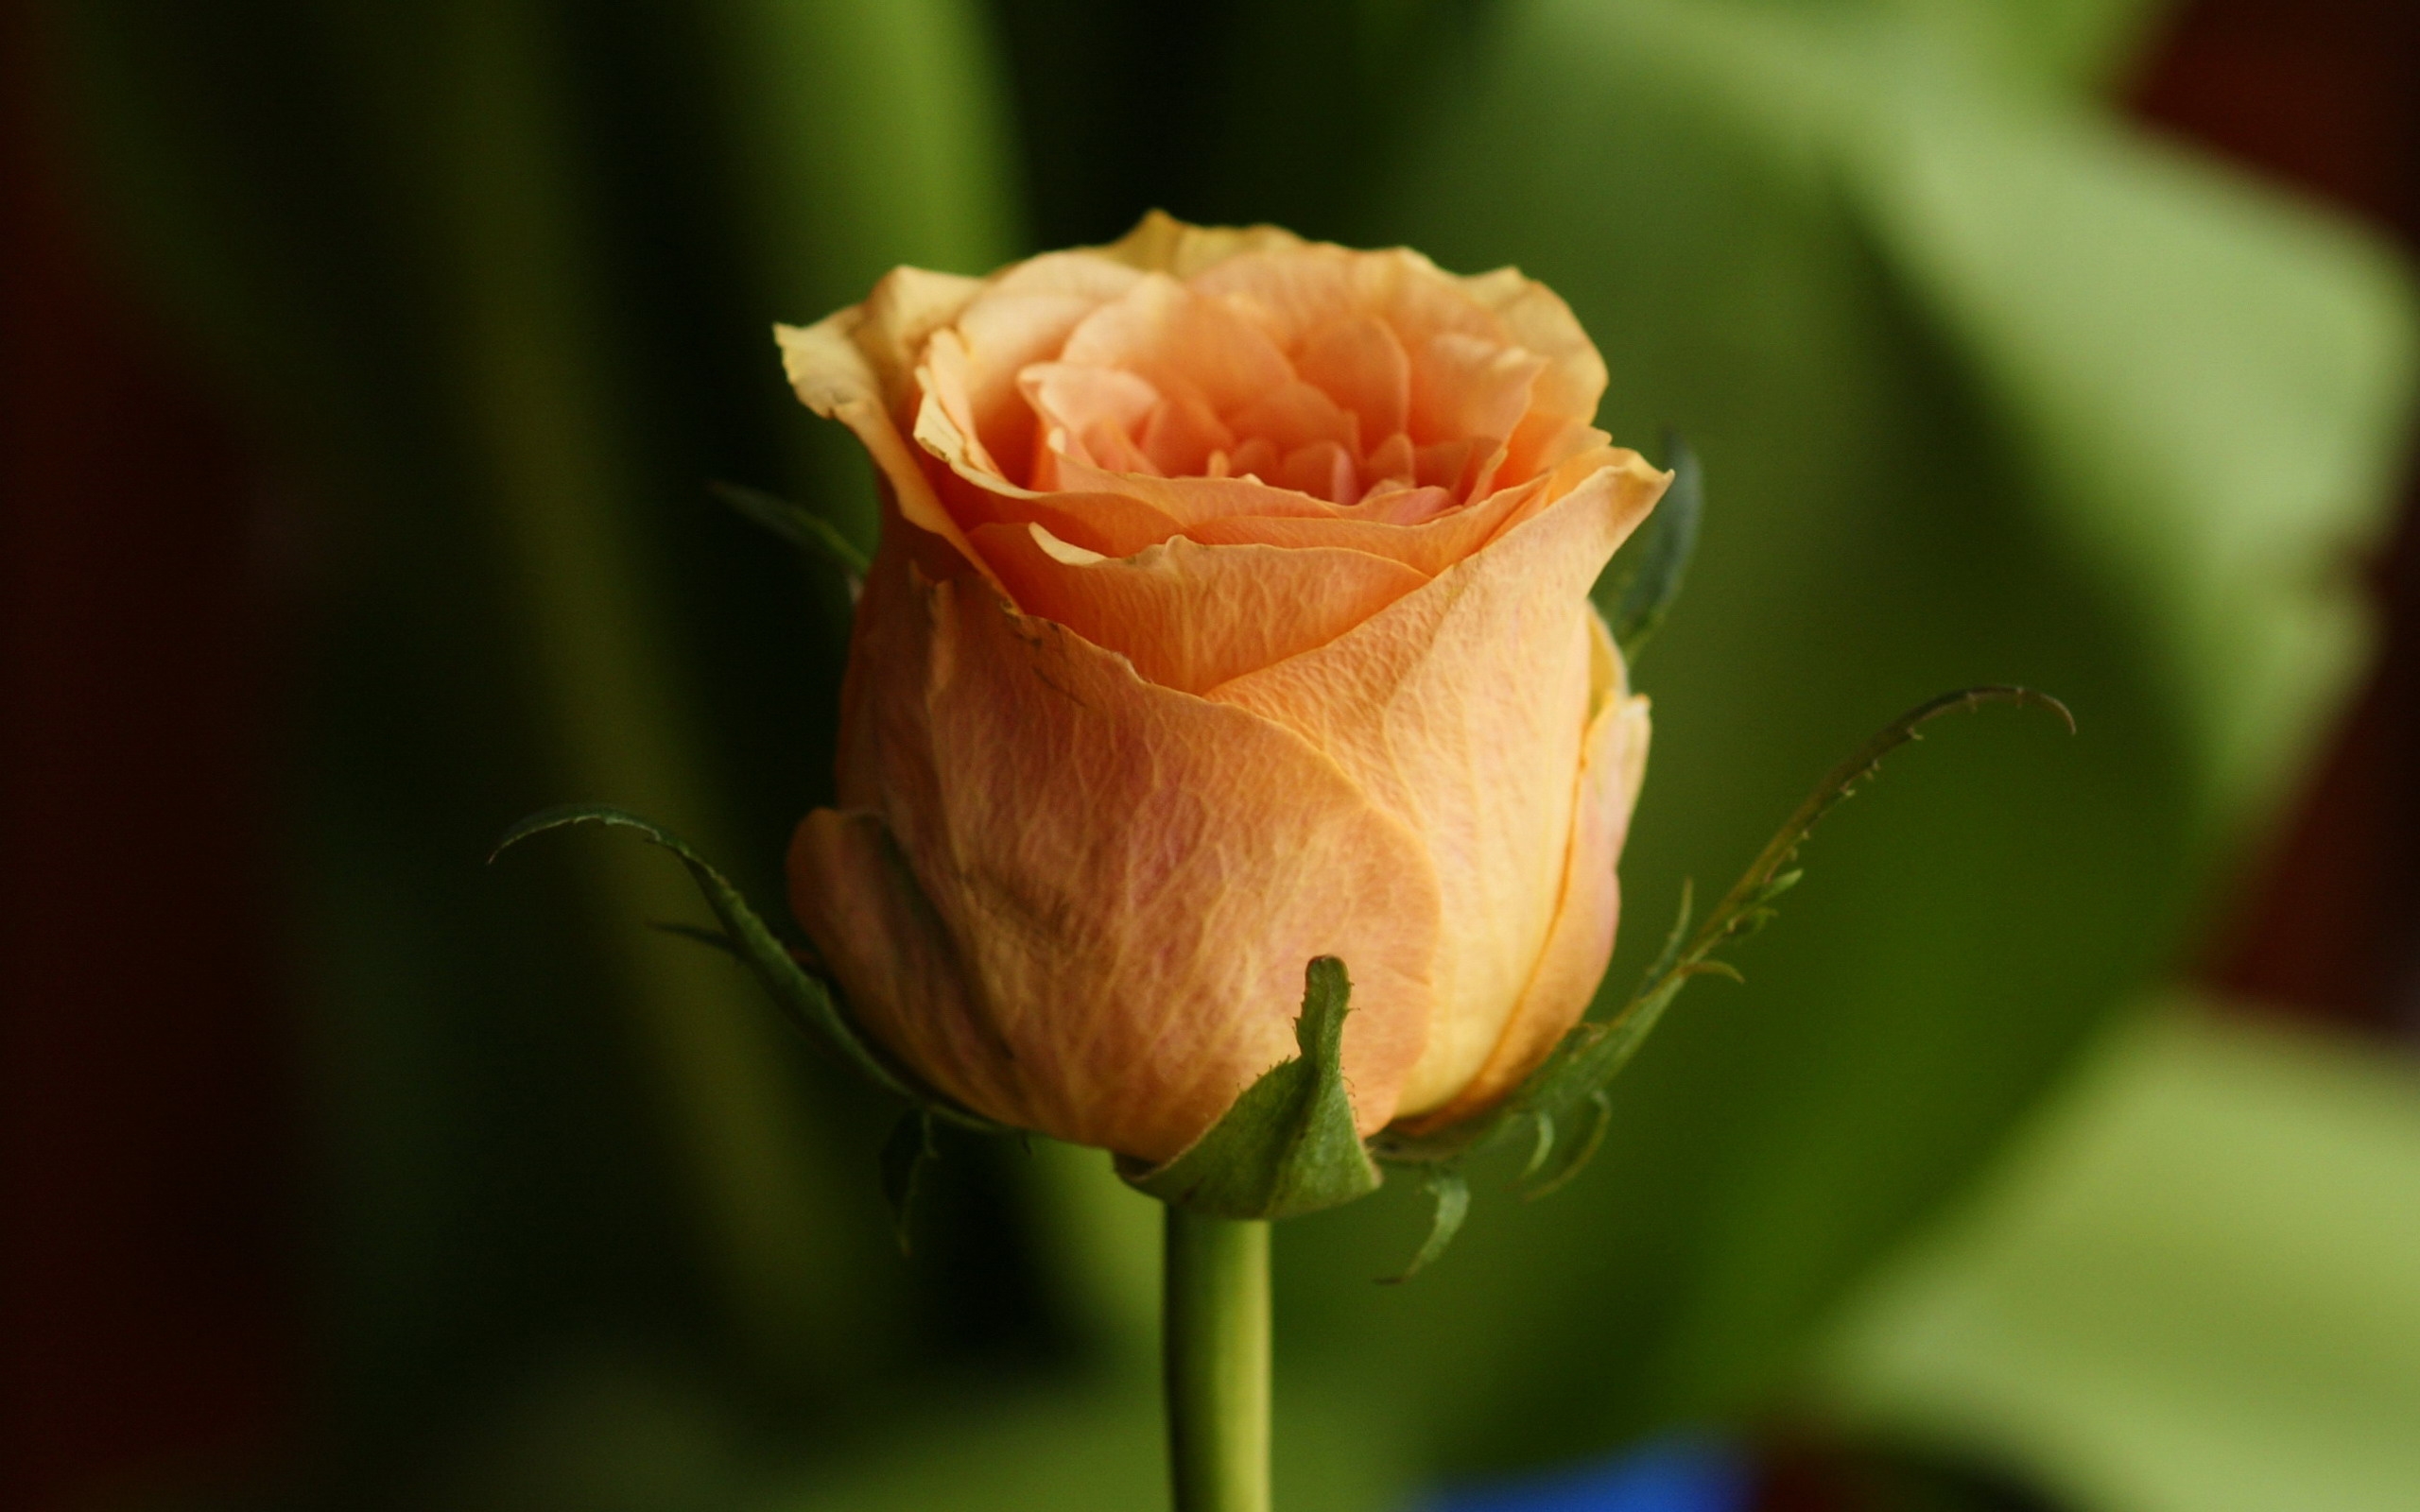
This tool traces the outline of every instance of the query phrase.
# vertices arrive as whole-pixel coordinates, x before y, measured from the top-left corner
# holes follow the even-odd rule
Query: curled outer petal
[[[902,431],[898,412],[913,392],[912,378],[892,367],[915,338],[965,307],[979,284],[903,267],[888,277],[866,304],[843,310],[810,327],[775,326],[787,378],[802,400],[814,413],[843,422],[868,450],[901,517],[975,561],[962,532],[943,505]]]
[[[1669,480],[1630,453],[1564,496],[1331,644],[1216,688],[1211,695],[1300,731],[1418,835],[1437,865],[1445,919],[1435,973],[1439,1013],[1425,1054],[1402,1091],[1401,1112],[1418,1115],[1450,1104],[1481,1074],[1535,975],[1563,898],[1579,797],[1571,775],[1581,770],[1591,717],[1595,639],[1601,629],[1585,592]]]
[[[1645,771],[1651,731],[1649,701],[1629,692],[1619,651],[1602,620],[1592,612],[1592,708],[1575,795],[1574,812],[1560,899],[1536,965],[1495,1043],[1473,1078],[1446,1105],[1404,1122],[1407,1133],[1444,1126],[1490,1108],[1529,1075],[1587,1010],[1610,960],[1616,934],[1620,897],[1616,867]]]
[[[1328,642],[1426,582],[1416,570],[1388,558],[1337,546],[1288,550],[1261,544],[1203,545],[1180,537],[1124,558],[1108,558],[1060,542],[1042,526],[982,525],[976,540],[1023,609],[1074,629],[1095,644],[1126,655],[1149,681],[1195,694]]]
[[[1356,999],[1343,1051],[1358,1125],[1369,1133],[1394,1116],[1397,1088],[1425,1047],[1435,1006],[1428,972],[1441,931],[1437,871],[1414,834],[1291,730],[1246,711],[1144,681],[1128,662],[1058,625],[1020,613],[972,574],[933,583],[889,543],[866,590],[865,638],[852,662],[848,715],[870,733],[843,755],[842,812],[810,815],[791,850],[792,907],[871,1032],[943,1090],[994,1118],[1156,1162],[1176,1154],[1207,1128],[1258,1074],[1290,1055],[1304,962],[1325,954],[1352,962]]]

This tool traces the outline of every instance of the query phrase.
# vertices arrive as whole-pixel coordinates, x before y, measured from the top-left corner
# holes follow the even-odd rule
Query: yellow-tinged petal
[[[921,446],[945,459],[962,459],[965,468],[990,474],[998,474],[1001,469],[987,448],[976,421],[976,407],[970,385],[972,367],[963,338],[955,329],[936,333],[925,348],[924,359],[914,375],[920,398],[912,433]],[[927,435],[942,421],[947,438],[938,446]]]
[[[902,519],[943,541],[972,562],[976,558],[962,530],[948,512],[901,433],[880,376],[856,337],[866,324],[866,305],[840,311],[811,327],[775,326],[786,374],[800,399],[816,414],[839,421],[856,435],[879,469]]]
[[[1063,624],[1096,644],[1127,656],[1146,679],[1194,694],[1328,642],[1428,580],[1414,569],[1386,558],[1335,546],[1292,550],[1265,545],[1202,545],[1181,537],[1121,559],[1072,548],[1040,526],[985,525],[974,532],[975,541],[1022,610]]]
[[[1448,1103],[1471,1082],[1496,1045],[1539,962],[1564,887],[1584,737],[1590,721],[1594,612],[1584,595],[1606,560],[1659,497],[1669,477],[1627,453],[1574,490],[1334,642],[1216,688],[1210,696],[1299,730],[1383,806],[1419,833],[1435,862],[1445,910],[1435,978],[1440,1010],[1426,1053],[1402,1089],[1401,1112],[1418,1115]]]
[[[899,413],[923,345],[933,335],[959,318],[984,285],[980,280],[902,266],[881,280],[859,308],[862,318],[850,334],[878,378],[885,400],[895,415]]]
[[[1304,247],[1296,234],[1269,224],[1244,228],[1202,227],[1184,223],[1154,208],[1120,240],[1097,249],[1098,254],[1146,271],[1160,272],[1186,281],[1231,258],[1250,252]]]
[[[815,819],[793,853],[793,908],[870,1031],[942,1090],[997,1119],[1150,1160],[1166,1160],[1201,1135],[1264,1070],[1291,1055],[1305,963],[1322,953],[1343,958],[1355,983],[1343,1057],[1359,1125],[1368,1133],[1393,1118],[1399,1082],[1420,1056],[1434,1014],[1429,971],[1441,931],[1437,871],[1412,833],[1291,730],[1246,711],[1148,683],[1123,659],[1056,625],[1017,613],[979,581],[924,582],[901,552],[886,548],[866,589],[847,686],[841,801],[883,817],[905,867],[886,868],[856,820]],[[886,952],[924,952],[910,967],[885,965]]]

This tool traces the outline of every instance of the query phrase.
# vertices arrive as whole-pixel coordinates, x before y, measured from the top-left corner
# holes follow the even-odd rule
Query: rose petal
[[[988,280],[980,293],[968,305],[962,320],[987,326],[1003,306],[1027,299],[1074,298],[1096,306],[1125,294],[1141,277],[1141,270],[1093,249],[1076,249],[1044,253],[1004,268]]]
[[[1265,335],[1221,304],[1196,294],[1166,274],[1150,273],[1121,298],[1098,308],[1074,329],[1063,350],[1062,361],[1127,369],[1165,388],[1176,380],[1193,384],[1222,416],[1290,382],[1294,375],[1283,355]]]
[[[1137,270],[1090,252],[1049,253],[1011,266],[990,281],[959,316],[955,326],[965,346],[968,367],[964,384],[971,414],[964,420],[1008,478],[1027,479],[1032,464],[1033,418],[1018,392],[1018,375],[1028,365],[1056,357],[1073,328],[1098,306],[1124,294],[1140,276]]]
[[[1097,249],[1097,254],[1142,270],[1166,273],[1181,280],[1190,279],[1229,259],[1251,252],[1296,249],[1305,245],[1296,234],[1268,224],[1245,228],[1201,227],[1181,222],[1155,208],[1119,241]]]
[[[1321,440],[1289,452],[1277,470],[1277,481],[1288,488],[1340,506],[1357,503],[1360,490],[1350,451],[1335,440]]]
[[[1579,771],[1589,710],[1592,610],[1584,595],[1599,570],[1661,493],[1667,476],[1634,459],[1634,466],[1605,466],[1569,493],[1334,642],[1214,689],[1210,696],[1301,731],[1386,808],[1420,833],[1437,862],[1446,921],[1435,976],[1441,1012],[1427,1049],[1404,1086],[1402,1111],[1414,1115],[1445,1104],[1470,1082],[1495,1045],[1539,959],[1562,888],[1576,799],[1571,781],[1542,776]]]
[[[1178,534],[1178,521],[1130,494],[1066,491],[1046,493],[1003,488],[985,489],[953,474],[942,481],[942,492],[952,516],[962,523],[971,540],[983,524],[1042,524],[1060,540],[1112,557],[1126,557]]]
[[[1508,440],[1497,481],[1505,484],[1527,479],[1544,471],[1553,469],[1580,455],[1603,446],[1611,439],[1607,433],[1578,421],[1566,420],[1538,409],[1530,411]]]
[[[1370,485],[1374,490],[1393,485],[1409,485],[1415,481],[1417,467],[1415,451],[1409,438],[1398,429],[1366,455],[1364,466],[1365,474],[1375,480]]]
[[[1340,320],[1313,335],[1293,361],[1300,377],[1327,393],[1339,406],[1358,418],[1357,435],[1374,443],[1403,431],[1409,416],[1411,365],[1402,344],[1383,322],[1366,315]]]
[[[1392,1118],[1400,1078],[1420,1055],[1434,1006],[1427,976],[1440,928],[1436,871],[1411,834],[1293,732],[1246,712],[1144,682],[1125,660],[1054,624],[1017,614],[980,582],[924,583],[895,550],[878,560],[860,622],[872,633],[852,658],[850,719],[873,730],[844,752],[843,802],[884,815],[917,885],[911,893],[855,821],[813,820],[793,853],[793,907],[870,1032],[944,1091],[994,1118],[1150,1160],[1166,1160],[1197,1138],[1259,1074],[1290,1056],[1305,962],[1324,953],[1345,960],[1355,987],[1343,1058],[1358,1127],[1369,1133]],[[920,952],[911,970],[883,964],[890,950]],[[935,927],[907,927],[925,908]]]
[[[1469,1084],[1447,1104],[1409,1123],[1409,1132],[1443,1126],[1491,1106],[1535,1069],[1585,1012],[1602,980],[1615,943],[1620,898],[1616,868],[1645,769],[1651,731],[1648,699],[1628,694],[1617,649],[1601,619],[1592,618],[1592,692],[1598,706],[1586,732],[1561,897],[1537,964],[1497,1042]]]
[[[1457,507],[1450,491],[1438,488],[1411,488],[1383,481],[1372,487],[1357,505],[1352,518],[1382,522],[1401,525],[1424,524]]]
[[[1492,449],[1492,442],[1469,438],[1461,438],[1419,448],[1415,455],[1414,476],[1420,486],[1441,490],[1457,499],[1466,495],[1483,449]]]
[[[1354,253],[1325,243],[1271,252],[1247,253],[1228,260],[1189,281],[1192,288],[1249,320],[1288,353],[1299,352],[1311,333],[1340,315],[1358,311],[1364,301],[1356,288]]]
[[[1104,472],[1125,476],[1156,476],[1159,469],[1124,429],[1104,417],[1088,423],[1076,443],[1061,451],[1055,446],[1046,447],[1046,454],[1057,451],[1056,460],[1063,486],[1066,462],[1092,463]]]
[[[977,992],[880,815],[869,811],[811,810],[794,833],[785,865],[791,908],[866,1029],[916,1064],[926,1078],[934,1074],[910,1046],[876,1023],[870,1007],[914,1013],[926,1027],[926,1038],[959,1040],[981,1035],[984,1022]],[[1009,1053],[995,1041],[953,1045],[952,1059],[977,1061]],[[972,1106],[976,1099],[944,1082],[944,1089]]]
[[[1161,401],[1160,391],[1139,375],[1116,369],[1067,363],[1039,363],[1028,366],[1019,377],[1020,389],[1045,425],[1063,427],[1071,436],[1082,436],[1097,422],[1105,421],[1131,436],[1138,435]]]
[[[1389,327],[1409,352],[1440,333],[1454,332],[1498,346],[1509,340],[1501,320],[1426,258],[1407,249],[1357,251],[1328,244],[1310,244],[1282,250],[1244,252],[1190,280],[1193,288],[1244,313],[1286,352],[1303,351],[1312,336],[1344,315],[1368,315]]]
[[[951,452],[964,456],[969,466],[985,472],[998,473],[1001,468],[986,448],[975,421],[975,409],[968,385],[970,368],[963,340],[955,329],[937,332],[925,345],[923,361],[914,373],[922,397],[917,427],[920,441],[928,427],[922,415],[923,406],[935,406],[946,420],[953,438],[946,444]]]
[[[1191,534],[1226,517],[1335,516],[1336,508],[1322,500],[1246,478],[1158,478],[1144,471],[1112,471],[1084,460],[1081,445],[1070,438],[1067,451],[1044,451],[1041,489],[1024,488],[965,464],[953,429],[937,405],[927,405],[919,438],[944,461],[953,451],[958,458],[931,486],[952,517],[969,528],[986,523],[1042,523],[1061,538],[1113,556],[1127,556],[1179,531]],[[1128,458],[1139,469],[1149,469],[1149,458]]]
[[[903,437],[874,365],[856,338],[866,319],[865,307],[851,307],[807,329],[776,325],[775,334],[783,352],[786,373],[800,398],[813,412],[840,421],[857,436],[877,466],[901,518],[972,562],[979,559]]]
[[[1297,380],[1290,380],[1229,414],[1226,421],[1237,438],[1266,438],[1282,454],[1322,440],[1337,443],[1349,450],[1357,449],[1358,429],[1355,418],[1319,387]]]
[[[1479,502],[1455,507],[1418,524],[1396,524],[1358,514],[1285,517],[1238,515],[1194,521],[1184,525],[1183,534],[1200,542],[1222,544],[1260,543],[1299,549],[1340,545],[1397,560],[1431,577],[1479,549],[1489,540],[1545,502],[1547,482],[1540,480],[1520,489],[1507,490]],[[1422,498],[1434,497],[1434,490],[1422,490]]]
[[[979,280],[901,266],[880,280],[860,307],[861,318],[851,335],[879,378],[886,402],[894,415],[906,416],[905,404],[911,390],[911,377],[925,340],[959,318],[983,288]]]
[[[1143,448],[1160,472],[1169,476],[1202,475],[1209,470],[1212,455],[1230,451],[1237,444],[1234,433],[1221,421],[1208,403],[1192,385],[1172,386],[1151,416],[1142,438]]]
[[[1057,467],[1061,486],[1092,493],[1115,491],[1128,494],[1179,522],[1179,528],[1189,534],[1196,524],[1236,516],[1334,516],[1336,508],[1324,500],[1283,487],[1241,477],[1158,477],[1115,472],[1075,459],[1063,459]],[[1272,450],[1256,441],[1238,448],[1236,455],[1238,466]],[[1280,459],[1271,455],[1262,466],[1273,474]]]
[[[1547,360],[1532,395],[1533,405],[1555,415],[1585,421],[1593,419],[1609,378],[1604,361],[1566,304],[1548,288],[1521,275],[1516,268],[1505,268],[1461,280],[1462,287],[1499,318],[1511,340]]]
[[[1416,444],[1430,445],[1478,437],[1494,443],[1511,436],[1530,405],[1530,389],[1547,366],[1545,359],[1519,348],[1507,347],[1457,333],[1441,333],[1412,350],[1410,417],[1407,429]]]
[[[1121,559],[1072,548],[1040,526],[985,525],[972,535],[1021,610],[1071,627],[1095,644],[1126,655],[1144,678],[1162,686],[1195,694],[1332,640],[1426,581],[1423,575],[1396,560],[1339,547],[1287,549],[1263,545],[1202,545],[1181,537]]]
[[[1273,475],[1282,458],[1274,443],[1265,437],[1253,437],[1239,445],[1230,459],[1229,473],[1236,476],[1260,478]]]

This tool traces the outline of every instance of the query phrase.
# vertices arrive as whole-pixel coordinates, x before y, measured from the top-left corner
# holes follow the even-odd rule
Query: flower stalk
[[[1164,1364],[1174,1512],[1270,1512],[1270,1225],[1267,1221],[1216,1218],[1170,1205],[1165,1210]]]

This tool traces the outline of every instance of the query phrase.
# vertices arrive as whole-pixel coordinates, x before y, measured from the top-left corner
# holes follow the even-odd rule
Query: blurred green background
[[[203,571],[236,584],[242,761],[181,763],[178,725],[123,732],[239,809],[217,831],[69,752],[22,784],[20,870],[156,799],[112,869],[17,910],[32,952],[87,941],[22,1011],[53,1055],[161,1059],[162,1108],[234,1108],[268,1194],[217,1258],[242,1302],[217,1352],[146,1352],[59,1308],[141,1318],[63,1244],[31,1246],[12,1325],[28,1505],[564,1509],[1156,1506],[1155,1213],[1081,1151],[954,1142],[903,1262],[873,1176],[889,1109],[791,1041],[727,962],[642,924],[700,917],[679,869],[636,845],[584,838],[479,865],[507,822],[556,800],[614,800],[691,834],[769,905],[790,825],[826,797],[848,604],[843,586],[708,499],[717,478],[791,493],[862,539],[873,521],[866,467],[784,389],[768,329],[850,302],[897,262],[976,273],[1040,248],[1112,238],[1146,209],[1422,249],[1459,271],[1516,263],[1569,299],[1614,371],[1601,424],[1634,445],[1675,424],[1705,459],[1711,510],[1690,590],[1637,673],[1656,700],[1657,744],[1624,875],[1631,914],[1610,989],[1628,988],[1690,878],[1725,883],[1817,774],[1893,713],[1947,686],[2019,680],[2065,696],[2083,733],[1996,714],[1945,725],[1823,832],[1779,923],[1742,954],[1749,984],[1698,987],[1624,1081],[1603,1156],[1557,1197],[1525,1205],[1486,1183],[1458,1247],[1411,1286],[1388,1288],[1426,1220],[1409,1191],[1290,1225],[1280,1234],[1280,1501],[1344,1512],[1601,1457],[1676,1425],[1743,1435],[1810,1506],[2047,1505],[2115,1511],[2420,1507],[2420,1083],[2401,1053],[2213,1010],[2251,863],[2274,852],[2378,641],[2363,568],[2386,539],[2414,410],[2413,284],[2386,235],[2140,126],[2144,80],[2184,21],[2148,0],[991,0],[61,2],[16,9],[10,109],[85,259],[201,405],[217,452],[158,455],[132,503],[97,436],[11,511],[98,510],[172,606]],[[241,934],[246,1032],[197,1060],[175,914]],[[37,321],[22,283],[17,366],[26,436],[82,371],[113,350]],[[83,1170],[60,1141],[129,1084],[90,1069],[98,1102],[26,1070],[24,1108],[66,1109],[12,1147],[26,1171]],[[145,578],[104,551],[21,600],[69,605]],[[174,1228],[128,1237],[169,1288],[220,1285]],[[2308,34],[2405,62],[2390,7]],[[140,1429],[214,1393],[255,1405],[153,1444]],[[2372,179],[2420,195],[2409,99]],[[217,1150],[210,1116],[154,1134]],[[133,1007],[82,997],[113,970]]]

